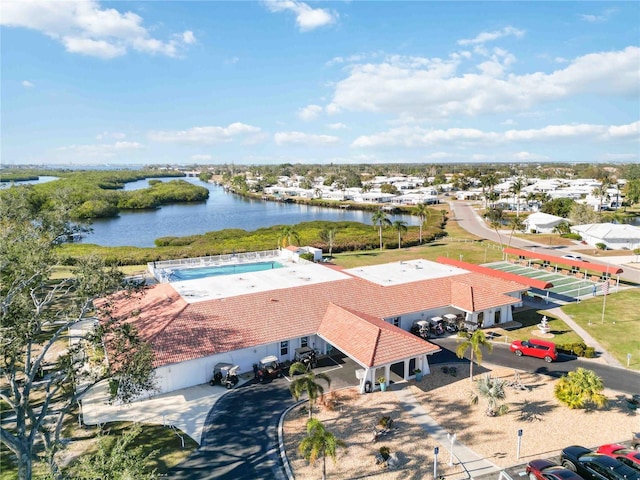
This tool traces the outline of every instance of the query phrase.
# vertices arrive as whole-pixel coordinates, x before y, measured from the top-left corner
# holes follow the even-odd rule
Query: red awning
[[[555,265],[563,265],[575,267],[596,272],[614,274],[619,274],[623,272],[623,269],[614,265],[603,265],[582,261],[574,260],[546,254],[538,252],[534,252],[508,247],[503,249],[504,253],[520,256],[524,258],[543,260]]]
[[[442,257],[438,257],[436,262],[451,265],[460,268],[493,277],[526,285],[532,288],[536,288],[542,290],[553,287],[552,283],[523,276],[507,272],[496,270],[478,265]]]

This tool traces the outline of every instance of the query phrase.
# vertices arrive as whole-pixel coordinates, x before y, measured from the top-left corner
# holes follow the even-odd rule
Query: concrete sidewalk
[[[84,424],[93,425],[119,421],[127,421],[172,426],[176,427],[200,444],[205,421],[209,412],[221,396],[230,391],[220,385],[212,386],[204,384],[179,390],[126,404],[109,404],[108,384],[106,381],[98,384],[89,391],[82,399],[82,420]],[[241,376],[238,386],[249,381]]]
[[[450,445],[450,440],[447,432],[430,417],[415,397],[410,388],[405,384],[401,384],[391,388],[400,401],[403,407],[413,418],[416,422],[420,424],[427,434],[440,444],[445,446]],[[471,478],[477,478],[489,474],[498,473],[501,469],[462,444],[454,442],[453,453],[455,462],[461,464],[469,474]],[[445,462],[450,452],[441,452],[442,457]]]

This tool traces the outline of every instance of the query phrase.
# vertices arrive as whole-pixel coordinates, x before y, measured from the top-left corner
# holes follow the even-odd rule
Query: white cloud
[[[191,156],[191,159],[195,161],[211,161],[213,157],[212,155],[206,154],[196,154]]]
[[[339,123],[335,123],[327,124],[327,128],[331,129],[332,130],[338,130],[345,129],[348,127],[343,123],[337,122]]]
[[[616,9],[609,9],[600,14],[582,14],[578,17],[587,22],[592,23],[600,23],[608,21],[617,11]]]
[[[147,135],[151,140],[159,142],[181,142],[192,143],[213,144],[226,143],[231,142],[234,138],[248,135],[259,134],[261,130],[257,127],[237,122],[225,127],[213,126],[195,127],[185,130],[163,131],[152,131]]]
[[[31,88],[35,86],[33,83],[27,80],[23,80],[21,83],[21,85],[25,88]]]
[[[547,156],[541,155],[529,152],[521,151],[522,152],[517,152],[513,154],[512,159],[520,161],[547,161],[551,159]]]
[[[296,23],[299,30],[304,32],[335,23],[338,17],[338,14],[325,9],[313,9],[307,4],[303,2],[292,0],[267,0],[262,3],[272,12],[277,12],[288,11],[293,12],[296,16]]]
[[[500,30],[489,32],[483,32],[479,34],[473,39],[463,39],[456,42],[460,45],[479,45],[505,37],[510,36],[516,36],[514,37],[519,38],[524,37],[525,31],[509,26]]]
[[[315,119],[321,114],[323,110],[321,106],[312,104],[307,106],[303,108],[298,111],[298,117],[304,121],[310,121]]]
[[[112,132],[104,131],[96,135],[96,140],[105,140],[110,138],[118,140],[122,140],[122,139],[126,138],[126,134],[125,134],[121,132]]]
[[[291,132],[279,132],[274,135],[274,141],[278,146],[289,145],[325,146],[328,146],[337,144],[341,141],[338,137],[326,135],[318,135],[302,133],[302,132],[293,131]]]
[[[456,115],[473,116],[485,114],[526,111],[539,104],[565,99],[578,94],[595,94],[613,96],[636,96],[640,94],[640,48],[631,45],[623,50],[588,54],[575,59],[565,67],[550,73],[538,72],[521,75],[505,72],[515,60],[513,56],[501,50],[494,50],[489,60],[477,65],[478,73],[459,73],[461,56],[452,56],[446,60],[409,57],[390,57],[377,64],[371,63],[352,65],[346,78],[336,83],[332,98],[324,110],[331,115],[344,111],[374,112],[421,118],[446,118]]]
[[[121,141],[110,144],[90,144],[78,145],[74,144],[57,148],[58,151],[73,153],[79,155],[98,157],[114,157],[117,153],[132,150],[138,150],[143,148],[143,145],[138,142]]]
[[[169,41],[154,39],[146,28],[142,26],[143,18],[132,12],[121,13],[114,8],[103,8],[97,0],[80,0],[61,2],[54,2],[43,0],[22,0],[2,3],[3,13],[0,19],[0,24],[10,27],[22,27],[39,31],[63,44],[68,52],[108,59],[124,55],[131,49],[144,53],[166,55],[172,57],[178,56],[184,47],[197,42],[193,32],[189,31],[173,35]]]
[[[487,146],[520,142],[543,142],[576,141],[583,143],[589,141],[604,141],[624,139],[633,140],[640,140],[640,122],[635,122],[630,124],[614,126],[581,124],[577,125],[551,125],[540,129],[510,130],[503,132],[494,132],[468,128],[453,128],[441,130],[429,129],[413,126],[404,126],[371,135],[361,136],[355,139],[351,146],[364,148],[395,147],[416,148],[450,144],[454,146],[473,145],[483,145]]]

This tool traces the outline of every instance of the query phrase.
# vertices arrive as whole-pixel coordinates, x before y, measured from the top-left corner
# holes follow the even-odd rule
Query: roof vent
[[[269,300],[272,302],[278,302],[278,299],[272,298]]]

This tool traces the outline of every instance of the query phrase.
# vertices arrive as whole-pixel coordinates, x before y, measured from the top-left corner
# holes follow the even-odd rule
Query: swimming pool
[[[269,262],[248,263],[224,265],[178,269],[172,270],[168,277],[169,281],[182,281],[206,278],[214,276],[218,276],[245,273],[262,271],[280,268],[284,268],[282,264],[276,261],[267,261]]]

